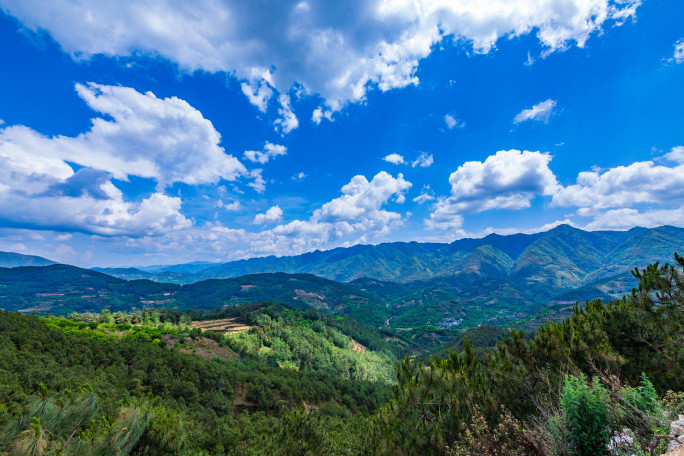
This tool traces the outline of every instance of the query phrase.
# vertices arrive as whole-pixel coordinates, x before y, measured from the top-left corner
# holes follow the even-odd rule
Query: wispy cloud
[[[465,123],[461,120],[456,118],[450,114],[446,114],[444,117],[445,122],[447,126],[447,128],[451,130],[455,128],[461,128],[465,127]]]
[[[539,103],[528,109],[525,109],[516,115],[513,121],[516,124],[530,120],[547,122],[557,106],[557,101],[550,99],[544,101]]]

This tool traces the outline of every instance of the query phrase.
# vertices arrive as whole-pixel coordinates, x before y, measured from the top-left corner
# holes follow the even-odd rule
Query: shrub
[[[568,440],[574,454],[581,456],[593,456],[609,454],[608,445],[610,440],[611,420],[609,409],[609,394],[601,385],[597,376],[589,384],[583,373],[579,376],[566,376],[561,399],[561,405],[565,427],[568,433]]]
[[[629,387],[622,388],[622,394],[627,403],[646,415],[652,415],[658,411],[659,405],[658,395],[653,385],[644,372],[641,377],[641,385],[635,388]]]

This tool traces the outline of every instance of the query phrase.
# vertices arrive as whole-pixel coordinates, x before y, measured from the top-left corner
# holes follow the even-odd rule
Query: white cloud
[[[253,178],[253,181],[247,184],[259,193],[263,193],[265,190],[265,185],[266,183],[262,176],[262,169],[254,169],[249,172],[249,177]]]
[[[11,166],[66,179],[74,174],[67,161],[86,167],[104,171],[121,180],[126,180],[131,176],[156,179],[158,191],[178,181],[192,185],[218,182],[220,179],[233,180],[246,173],[246,169],[235,157],[226,154],[223,148],[219,146],[220,136],[209,120],[186,102],[175,97],[160,99],[150,92],[143,94],[130,88],[90,83],[86,85],[76,84],[76,90],[89,107],[112,119],[94,118],[90,130],[75,137],[60,136],[46,137],[27,127],[13,126],[0,129],[0,158],[8,160]]]
[[[270,208],[264,213],[260,213],[256,215],[252,223],[262,225],[275,223],[281,221],[283,218],[283,212],[281,208],[277,205]]]
[[[241,203],[238,201],[233,201],[235,202],[224,204],[223,208],[227,211],[237,211],[241,209],[242,209]]]
[[[278,98],[279,104],[278,113],[280,117],[275,122],[277,131],[281,132],[282,135],[289,133],[293,130],[299,127],[299,123],[297,117],[296,117],[291,105],[291,101],[289,96],[285,94],[281,94]]]
[[[342,187],[342,196],[327,203],[314,212],[312,219],[316,221],[342,223],[340,229],[345,230],[350,229],[344,224],[351,224],[352,229],[357,224],[376,227],[380,226],[383,232],[389,229],[390,222],[401,219],[400,214],[381,210],[380,206],[385,203],[394,196],[396,201],[401,202],[404,193],[411,187],[411,183],[404,180],[402,173],[395,178],[383,171],[375,176],[370,182],[363,176],[359,175],[352,178],[349,184]]]
[[[434,159],[432,154],[428,154],[425,152],[421,152],[420,156],[415,159],[411,164],[414,168],[418,166],[423,167],[427,167],[431,166],[434,162]]]
[[[227,211],[236,211],[241,209],[242,207],[240,202],[236,200],[230,203],[224,203],[223,200],[219,199],[215,204],[216,207],[222,208],[226,210]]]
[[[441,230],[460,228],[463,222],[463,214],[480,212],[493,209],[504,209],[515,210],[529,207],[532,199],[537,195],[553,195],[559,186],[555,176],[548,166],[552,156],[547,153],[512,150],[500,151],[489,157],[483,162],[476,161],[466,162],[450,175],[451,196],[440,198],[434,205],[434,209],[426,223],[428,228]]]
[[[11,220],[13,224],[44,229],[70,230],[109,236],[116,235],[138,236],[145,235],[160,235],[173,230],[188,228],[193,224],[180,213],[181,199],[156,193],[138,203],[126,202],[120,190],[107,180],[99,184],[102,195],[94,195],[84,187],[82,194],[71,194],[55,190],[63,181],[53,176],[42,174],[33,174],[28,177],[35,187],[35,191],[28,191],[18,185],[16,189],[7,187],[0,189],[0,218]],[[0,173],[0,180],[6,183],[17,169],[4,168]],[[20,182],[28,176],[18,176]]]
[[[684,163],[684,146],[677,146],[672,148],[670,152],[665,155],[664,157],[669,160],[678,163]]]
[[[72,234],[67,233],[65,234],[61,234],[56,236],[55,239],[57,241],[62,242],[70,240],[72,238]]]
[[[262,70],[254,67],[249,82],[243,82],[241,85],[241,90],[251,103],[255,106],[263,113],[267,112],[269,99],[273,96],[272,81],[271,75],[269,71],[260,71]]]
[[[673,57],[670,60],[676,63],[680,63],[684,62],[684,39],[681,39],[675,44]]]
[[[431,193],[431,189],[429,185],[425,185],[422,190],[420,195],[416,197],[413,198],[413,202],[415,202],[418,204],[423,204],[423,203],[435,200],[435,198]]]
[[[556,100],[548,99],[535,105],[529,109],[525,109],[516,115],[513,122],[516,124],[526,121],[531,120],[547,122],[553,113],[557,104]]]
[[[298,181],[302,181],[305,177],[306,179],[306,175],[304,172],[300,172],[292,176],[292,180]]]
[[[380,172],[369,181],[363,176],[356,176],[346,185],[342,187],[342,195],[324,204],[305,220],[296,220],[267,229],[255,232],[230,228],[217,224],[170,232],[160,237],[145,237],[126,240],[125,248],[150,252],[167,253],[176,256],[178,252],[191,251],[195,257],[219,257],[224,260],[245,258],[260,255],[294,255],[318,249],[324,249],[357,242],[369,242],[387,234],[403,223],[404,217],[399,213],[383,209],[384,205],[402,196],[412,185],[401,176],[393,177],[385,172]]]
[[[444,117],[445,122],[448,128],[448,129],[461,128],[465,127],[465,123],[449,114],[446,114]]]
[[[565,207],[573,206],[582,208],[580,215],[584,215],[610,208],[628,207],[640,203],[656,203],[665,204],[669,202],[684,202],[684,163],[671,167],[656,165],[650,161],[633,163],[627,166],[621,166],[602,171],[590,171],[580,172],[577,178],[577,183],[560,189],[553,197],[552,205]]]
[[[623,230],[632,228],[636,226],[650,228],[666,225],[684,226],[684,207],[680,207],[673,209],[654,209],[641,212],[637,209],[629,208],[614,209],[601,213],[594,217],[593,221],[587,224],[583,229],[594,230]]]
[[[310,93],[319,93],[330,110],[338,110],[347,103],[363,100],[370,86],[384,91],[419,83],[416,72],[419,63],[447,36],[453,36],[456,44],[469,43],[475,52],[489,52],[499,39],[534,33],[547,54],[573,45],[583,47],[588,38],[607,26],[618,25],[634,15],[640,0],[474,0],[450,1],[380,0],[344,2],[313,0],[306,2],[307,8],[299,7],[303,3],[277,2],[265,9],[258,3],[233,0],[197,0],[190,6],[170,0],[147,2],[128,0],[95,3],[90,0],[0,0],[3,10],[19,19],[28,29],[48,31],[65,51],[77,59],[86,59],[95,54],[110,56],[129,56],[141,53],[170,59],[187,71],[227,72],[248,83],[242,88],[259,109],[266,108],[267,90],[257,84],[255,76],[266,71],[274,89],[284,95],[298,82]],[[283,133],[294,124],[287,119],[283,124]]]
[[[462,214],[457,206],[451,203],[450,199],[441,197],[433,206],[433,210],[430,214],[429,219],[426,219],[426,225],[429,229],[446,230],[458,230],[462,227],[464,219]]]
[[[383,160],[396,165],[405,163],[403,156],[400,155],[396,153],[392,153],[384,157]]]
[[[263,152],[257,151],[245,151],[244,156],[249,160],[256,163],[257,162],[263,164],[267,163],[271,158],[274,158],[280,155],[286,155],[288,149],[284,146],[270,143],[266,141]]]
[[[330,121],[332,121],[332,110],[326,109],[325,110],[321,107],[317,107],[313,112],[312,115],[312,119],[311,119],[314,123],[318,125],[324,118]]]

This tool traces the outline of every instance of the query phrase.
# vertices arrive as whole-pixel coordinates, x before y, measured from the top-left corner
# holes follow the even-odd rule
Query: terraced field
[[[229,335],[238,333],[249,330],[251,327],[238,322],[237,322],[235,318],[226,318],[222,319],[194,321],[190,324],[194,328],[198,328],[204,331],[211,331],[220,333],[225,335]]]

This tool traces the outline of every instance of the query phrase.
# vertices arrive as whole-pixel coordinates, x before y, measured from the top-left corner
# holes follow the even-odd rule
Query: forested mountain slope
[[[189,315],[173,311],[138,312],[131,314],[74,315],[72,320],[0,311],[0,454],[78,454],[195,455],[235,455],[279,454],[291,435],[293,445],[298,439],[288,426],[300,427],[296,409],[305,404],[325,416],[327,436],[336,435],[338,450],[360,445],[364,440],[360,425],[390,397],[397,357],[389,346],[381,341],[371,347],[374,337],[343,318],[273,307],[250,306],[242,312],[234,307],[232,317],[254,325],[246,332],[227,337],[191,327]],[[26,451],[22,443],[36,437],[39,451]],[[38,437],[22,431],[33,424],[40,417]],[[361,354],[356,339],[367,341]],[[26,420],[16,420],[28,409]],[[68,422],[68,432],[59,424]],[[194,314],[198,317],[218,316]]]
[[[656,261],[666,261],[671,253],[684,247],[684,229],[666,226],[651,229],[635,228],[628,231],[584,231],[564,224],[544,233],[503,235],[493,234],[480,239],[461,239],[449,244],[406,242],[387,243],[376,245],[357,245],[352,247],[313,252],[291,257],[264,257],[212,265],[200,263],[152,268],[143,268],[145,272],[109,269],[103,271],[122,278],[146,278],[167,282],[186,283],[212,278],[230,278],[248,274],[281,272],[292,273],[307,273],[338,281],[349,281],[365,277],[377,280],[406,283],[462,274],[522,282],[527,286],[548,289],[547,296],[573,288]]]
[[[46,266],[51,264],[55,264],[55,262],[39,256],[27,255],[17,253],[0,251],[0,267],[8,268],[24,266]]]
[[[167,308],[190,309],[211,309],[251,302],[272,301],[303,309],[311,308],[324,310],[336,314],[348,314],[374,325],[381,325],[389,315],[389,311],[371,296],[350,286],[307,274],[261,274],[244,276],[236,279],[208,280],[183,286],[146,280],[134,280],[128,281],[94,271],[66,265],[54,265],[43,267],[0,268],[0,308],[17,311],[35,311],[41,313],[66,314],[72,312],[98,311],[106,307],[112,311]]]

